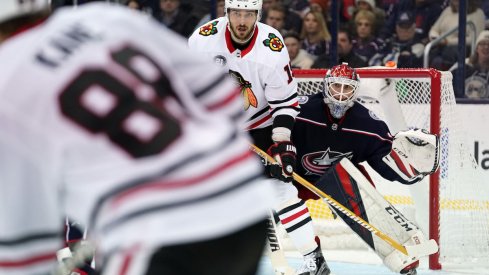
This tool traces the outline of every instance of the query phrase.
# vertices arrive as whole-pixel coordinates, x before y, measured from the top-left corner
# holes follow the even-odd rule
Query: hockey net
[[[427,235],[436,240],[440,248],[439,253],[430,256],[429,265],[430,269],[446,269],[451,267],[486,266],[489,261],[489,186],[472,156],[467,140],[464,136],[464,126],[457,112],[452,83],[452,75],[448,72],[442,72],[432,69],[394,69],[382,67],[357,69],[361,79],[358,100],[388,124],[392,134],[408,128],[423,128],[440,135],[441,145],[441,164],[438,172],[419,183],[409,187],[395,182],[388,182],[371,170],[378,189],[387,199],[407,216],[416,221]],[[334,218],[325,202],[312,200],[307,203],[313,219],[316,232],[322,239],[322,248],[360,249],[365,247],[358,238],[351,233],[348,227]],[[323,79],[327,70],[295,70],[294,74],[298,82],[300,96],[305,96],[320,92],[323,88]]]

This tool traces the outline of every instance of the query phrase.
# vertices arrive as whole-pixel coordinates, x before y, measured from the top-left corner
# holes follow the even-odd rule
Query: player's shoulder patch
[[[299,96],[297,96],[298,103],[302,105],[308,102],[309,100],[309,96],[301,95]]]
[[[383,121],[371,110],[368,111],[370,116],[374,119],[379,121]]]
[[[279,52],[284,48],[284,44],[280,38],[276,35],[273,33],[269,33],[268,36],[268,38],[263,41],[263,44],[267,47],[271,49],[273,51]]]
[[[217,25],[219,21],[220,20],[215,20],[211,22],[210,22],[207,24],[199,28],[199,34],[203,36],[208,36],[213,35],[218,33]]]

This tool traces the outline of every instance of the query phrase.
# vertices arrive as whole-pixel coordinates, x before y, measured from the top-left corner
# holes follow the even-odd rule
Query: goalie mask
[[[232,39],[237,43],[242,44],[246,44],[252,38],[256,28],[257,23],[261,19],[262,9],[262,0],[225,0],[225,15],[228,19],[228,28],[231,34]],[[249,14],[243,13],[245,11],[254,11],[257,15],[250,18]],[[247,31],[246,28],[251,28],[251,31],[245,35],[241,34],[242,30]],[[249,22],[250,20],[254,20],[254,22]],[[251,23],[253,25],[247,25]]]
[[[324,81],[324,88],[323,93],[325,102],[329,108],[332,116],[338,119],[344,116],[347,110],[352,106],[357,95],[357,88],[358,88],[360,79],[354,68],[349,67],[347,63],[341,63],[343,64],[332,67],[326,74]]]

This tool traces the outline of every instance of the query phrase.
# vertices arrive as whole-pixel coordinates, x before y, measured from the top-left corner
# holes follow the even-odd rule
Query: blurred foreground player
[[[417,226],[408,220],[392,206],[385,210],[377,205],[376,200],[384,200],[374,188],[361,189],[338,161],[345,158],[349,160],[369,179],[368,175],[359,163],[366,161],[376,172],[389,181],[396,181],[406,184],[413,184],[420,181],[423,177],[436,171],[439,161],[439,151],[438,140],[436,136],[420,130],[411,130],[400,132],[393,137],[386,124],[365,107],[356,101],[360,78],[354,69],[343,63],[332,68],[327,73],[324,80],[324,90],[310,97],[304,97],[301,103],[301,112],[297,118],[292,137],[293,142],[297,145],[298,165],[297,170],[299,174],[356,214],[397,240],[401,244],[414,245],[424,241],[424,236]],[[379,239],[342,213],[336,212],[383,260],[385,265],[395,272],[414,275],[419,259],[406,256]],[[298,184],[300,198],[305,200],[318,198],[313,194]],[[397,222],[401,220],[405,221],[401,227]],[[362,197],[363,193],[369,197]]]
[[[124,7],[97,3],[59,10],[48,19],[48,0],[1,0],[0,5],[0,130],[0,197],[0,274],[47,274],[55,265],[56,251],[62,247],[63,216],[69,216],[88,229],[88,238],[97,244],[97,263],[102,274],[254,274],[265,244],[266,216],[275,196],[271,187],[263,182],[261,163],[248,147],[249,139],[235,125],[242,115],[242,101],[237,95],[236,88],[224,72],[188,51],[184,40],[158,23]]]

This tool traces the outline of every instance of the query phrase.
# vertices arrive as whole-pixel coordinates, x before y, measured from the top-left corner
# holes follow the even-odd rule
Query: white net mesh
[[[452,74],[442,71],[439,109],[440,115],[441,160],[439,174],[440,225],[439,229],[440,262],[444,268],[451,266],[489,265],[489,184],[471,155],[464,129],[467,125],[461,123],[460,113],[457,112],[452,83]],[[417,70],[393,69],[389,71],[371,69],[372,73],[363,73],[359,70],[361,81],[358,101],[374,112],[387,123],[392,133],[408,128],[422,128],[430,130],[431,120],[430,110],[437,100],[432,98],[432,81],[433,71],[420,78]],[[392,203],[409,217],[415,219],[427,235],[430,220],[434,221],[436,213],[428,215],[429,205],[433,200],[429,196],[429,186],[427,178],[412,188],[387,182],[374,173],[373,177],[375,181],[382,181],[386,184],[378,184],[380,192]],[[327,206],[322,201],[309,201],[307,203],[316,225],[316,230],[319,235],[335,236],[331,240],[336,243],[335,229],[341,237],[346,234],[344,228],[335,221],[331,222],[332,216]],[[313,75],[296,71],[295,75],[298,82],[300,95],[309,95],[319,92],[323,89],[323,71]],[[347,241],[342,237],[340,244],[358,246],[357,238]],[[323,244],[327,247],[331,245],[329,236]]]

